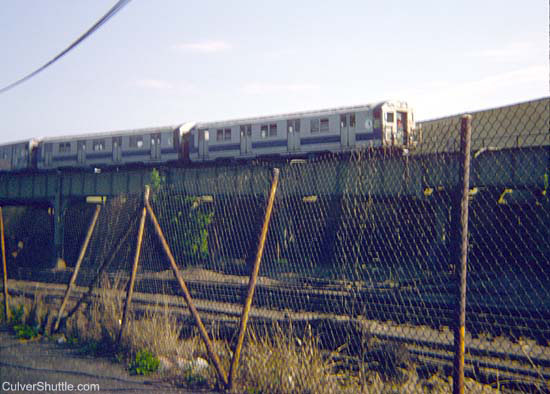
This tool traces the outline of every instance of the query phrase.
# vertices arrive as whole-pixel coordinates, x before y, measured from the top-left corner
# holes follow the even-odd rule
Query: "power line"
[[[1,94],[28,80],[44,70],[51,65],[64,56],[97,30],[132,0],[119,0],[111,9],[88,30],[61,52],[52,59],[36,70],[16,81],[0,89],[0,94]]]

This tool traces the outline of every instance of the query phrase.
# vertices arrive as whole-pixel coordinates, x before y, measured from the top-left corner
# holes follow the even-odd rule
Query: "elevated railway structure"
[[[430,199],[439,192],[454,190],[458,180],[458,161],[453,159],[459,148],[459,115],[421,122],[423,138],[417,149],[405,154],[379,153],[381,159],[376,161],[375,171],[362,171],[353,160],[341,160],[337,166],[322,160],[291,160],[287,158],[274,158],[256,165],[249,162],[218,162],[203,164],[165,166],[158,169],[167,182],[183,194],[198,196],[233,196],[248,191],[252,194],[261,195],[267,193],[268,185],[260,180],[269,178],[270,167],[276,166],[281,169],[281,184],[286,196],[305,198],[315,196],[337,196],[346,193],[364,193],[366,189],[371,197]],[[550,97],[539,100],[473,113],[472,147],[473,151],[471,182],[472,195],[486,191],[499,196],[500,203],[517,203],[522,201],[548,197],[550,166]],[[71,203],[85,201],[97,203],[121,194],[141,193],[145,185],[151,183],[152,166],[45,171],[0,173],[0,205],[28,205],[49,207],[54,225],[54,243],[60,256],[63,236],[63,213]],[[255,176],[257,172],[264,172],[266,176]]]

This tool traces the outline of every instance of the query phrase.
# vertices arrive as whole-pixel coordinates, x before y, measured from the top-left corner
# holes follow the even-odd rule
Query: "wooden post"
[[[147,214],[146,206],[148,203],[150,189],[149,185],[146,185],[144,195],[144,203],[141,216],[138,233],[135,255],[134,256],[133,266],[130,281],[128,284],[127,292],[120,329],[117,341],[120,344],[125,327],[127,323],[129,309],[131,302],[133,294],[134,285],[137,274],[137,270],[141,251],[142,241],[143,241],[144,227]]]
[[[250,276],[247,295],[241,317],[238,340],[235,349],[229,375],[228,390],[233,390],[234,383],[244,339],[250,310],[255,289],[261,261],[262,257],[273,207],[279,178],[279,169],[275,168],[273,171],[273,177],[268,202],[265,213],[263,225],[261,231],[255,259],[253,269]]]
[[[466,294],[467,261],[468,249],[468,209],[469,187],[470,159],[471,131],[472,115],[463,115],[461,121],[461,150],[460,175],[460,188],[458,192],[460,196],[460,253],[452,258],[458,263],[456,276],[458,285],[456,319],[455,323],[454,342],[455,352],[454,357],[453,380],[453,394],[464,394],[464,364],[465,342],[465,328]]]
[[[3,213],[1,205],[0,207],[0,227],[1,249],[2,256],[3,274],[3,281],[4,303],[4,314],[6,321],[9,321],[9,313],[8,288],[7,267],[6,260],[5,243],[4,230]]]
[[[61,318],[68,301],[72,288],[76,280],[80,267],[85,255],[91,238],[96,225],[99,214],[101,210],[101,205],[96,205],[95,211],[91,221],[89,225],[87,233],[79,255],[72,275],[68,285],[61,305],[58,314],[54,327],[54,332],[58,330]]]
[[[179,285],[183,292],[185,300],[199,330],[199,333],[207,349],[207,352],[218,374],[219,379],[224,383],[222,384],[227,385],[227,376],[216,353],[214,352],[213,347],[207,332],[195,307],[190,293],[182,276],[178,268],[174,257],[166,240],[153,210],[148,200],[146,203],[147,210],[150,218],[153,223],[155,231],[160,241],[164,251],[170,263],[171,268]]]

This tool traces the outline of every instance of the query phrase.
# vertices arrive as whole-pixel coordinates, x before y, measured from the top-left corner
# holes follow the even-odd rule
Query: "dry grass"
[[[309,330],[302,338],[296,338],[290,329],[288,333],[276,326],[271,335],[266,334],[261,336],[251,330],[242,358],[239,368],[239,377],[238,382],[241,390],[256,393],[307,393],[340,392],[337,378],[332,372],[335,366],[334,359],[330,356],[324,356],[321,352],[316,339]]]
[[[367,359],[356,370],[339,362],[345,353],[344,349],[331,352],[324,351],[320,348],[318,339],[309,327],[301,337],[293,332],[292,326],[285,328],[275,325],[268,331],[260,332],[250,329],[242,354],[237,376],[235,392],[251,394],[270,393],[279,394],[292,393],[303,394],[314,393],[327,394],[424,392],[429,393],[444,393],[452,391],[452,381],[435,375],[427,379],[420,379],[413,366],[399,369],[400,379],[395,379],[379,370],[374,370]],[[118,278],[111,280],[104,278],[98,291],[99,296],[68,319],[65,326],[66,335],[80,345],[96,354],[111,356],[118,354],[118,360],[128,362],[139,350],[147,350],[172,368],[163,369],[160,375],[175,385],[190,388],[211,388],[219,385],[215,369],[210,365],[198,369],[196,361],[201,359],[208,360],[206,349],[196,332],[188,338],[182,338],[182,323],[169,311],[168,300],[160,297],[157,304],[147,308],[139,314],[131,314],[121,346],[117,346],[115,342],[119,332],[125,293],[125,280]],[[32,300],[22,297],[10,299],[10,304],[14,307],[24,305],[24,323],[41,325],[57,312],[54,305],[49,310],[39,294]],[[214,350],[220,358],[224,369],[228,372],[232,354],[229,344],[225,341],[213,339]],[[500,391],[466,378],[467,391],[477,393],[494,393]]]

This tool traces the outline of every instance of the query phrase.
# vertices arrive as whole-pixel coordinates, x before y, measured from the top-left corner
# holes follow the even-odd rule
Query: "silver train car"
[[[181,137],[178,126],[168,126],[164,127],[151,128],[65,137],[43,139],[36,150],[36,167],[42,170],[62,168],[104,167],[129,165],[137,163],[141,164],[158,163],[176,161],[180,159],[181,145]]]
[[[88,168],[119,167],[138,164],[155,165],[171,162],[203,162],[228,159],[248,159],[267,156],[302,157],[321,152],[346,152],[363,147],[392,147],[404,149],[416,146],[418,136],[412,109],[405,102],[388,101],[375,104],[243,119],[216,122],[186,123],[180,126],[170,126],[30,140],[0,145],[0,171],[49,170],[64,168]]]
[[[184,135],[188,133],[189,159],[194,162],[239,158],[246,159],[262,156],[280,155],[285,156],[295,156],[306,155],[318,152],[343,152],[362,147],[385,147],[410,148],[416,144],[416,130],[413,111],[405,102],[387,101],[377,104],[357,106],[262,117],[215,122],[198,123],[188,130],[181,130]]]
[[[23,171],[34,167],[34,152],[39,143],[39,139],[29,139],[31,140],[20,141],[3,145],[0,145],[0,171]]]

